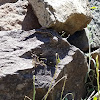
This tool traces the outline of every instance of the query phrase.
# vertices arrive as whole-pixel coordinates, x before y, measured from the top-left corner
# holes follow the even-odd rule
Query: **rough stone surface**
[[[90,4],[91,7],[95,7],[98,9],[92,10],[91,11],[93,17],[91,23],[89,25],[90,28],[88,29],[86,29],[86,33],[89,34],[91,32],[92,33],[92,37],[91,38],[93,41],[92,48],[94,49],[98,49],[100,46],[100,0],[89,0]]]
[[[0,6],[0,31],[15,30],[23,29],[24,30],[29,30],[35,28],[40,28],[40,24],[39,24],[37,19],[32,10],[32,8],[29,4],[27,0],[20,0],[14,3],[7,3],[7,2]],[[8,2],[12,0],[7,0]],[[4,1],[6,0],[2,0]]]
[[[87,41],[88,37],[86,40],[86,36],[92,35],[91,36],[90,40],[94,42],[91,44],[91,50],[95,50],[99,48],[100,48],[100,6],[99,8],[100,4],[100,0],[89,0],[90,5],[90,9],[91,7],[95,7],[98,8],[93,10],[92,8],[91,12],[93,17],[89,25],[88,24],[88,28],[85,28],[85,33],[83,37],[83,32],[81,31],[77,33],[77,32],[73,35],[68,38],[68,41],[75,46],[79,48],[83,51],[88,49],[88,42]]]
[[[70,46],[68,42],[60,37],[57,33],[51,30],[43,30],[36,29],[38,30],[22,31],[1,31],[0,34],[0,100],[23,100],[25,95],[30,96],[28,97],[32,98],[33,92],[33,87],[32,78],[34,73],[36,76],[35,82],[36,90],[36,100],[41,100],[41,98],[45,95],[53,77],[53,76],[55,72],[55,81],[54,79],[52,86],[58,80],[65,75],[67,75],[66,86],[65,85],[64,95],[67,93],[71,92],[75,96],[75,100],[80,100],[84,93],[84,78],[86,74],[87,70],[87,66],[83,53],[77,48],[73,46]],[[47,100],[57,100],[60,98],[63,81],[61,81],[53,90],[50,94]],[[55,63],[56,65],[56,53],[58,53],[61,60],[60,61],[56,71]]]
[[[85,30],[83,29],[82,31],[78,31],[73,34],[74,35],[69,36],[67,40],[68,40],[69,43],[75,46],[81,50],[85,52],[86,51],[87,51],[89,47],[88,40]]]
[[[53,0],[29,0],[29,2],[30,2],[32,6],[34,11],[35,11],[37,18],[38,16],[39,23],[40,23],[42,27],[47,27],[45,28],[53,27],[55,30],[60,31],[65,31],[69,34],[72,34],[77,31],[81,30],[88,25],[91,20],[91,18],[90,11],[88,5],[88,1],[86,0],[58,0],[60,1],[55,0],[51,1]]]
[[[100,48],[100,6],[99,8],[100,4],[100,0],[89,0],[90,5],[90,9],[91,7],[95,7],[98,8],[93,10],[92,8],[91,12],[93,17],[89,25],[88,24],[88,28],[85,28],[86,35],[87,37],[90,33],[91,35],[90,41],[91,39],[93,42],[91,46],[92,50],[94,50]],[[80,36],[75,37],[76,35],[74,37],[74,35],[71,37],[69,37],[73,39],[72,42],[69,38],[70,41],[69,42],[71,43],[82,50],[79,44],[80,44],[81,40],[82,41],[80,37],[84,36],[83,35],[82,32],[80,32]],[[85,43],[84,45],[88,46],[86,42],[82,42]],[[77,45],[78,43],[78,47]]]
[[[39,23],[37,18],[34,13],[32,9],[32,6],[29,4],[27,8],[26,16],[25,16],[23,21],[21,25],[22,26],[22,30],[26,30],[26,31],[34,29],[40,28],[41,26]]]

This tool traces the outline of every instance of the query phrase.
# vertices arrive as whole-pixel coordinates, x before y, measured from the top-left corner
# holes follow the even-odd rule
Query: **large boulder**
[[[72,34],[77,31],[81,30],[88,25],[91,20],[90,10],[88,5],[88,1],[86,0],[57,0],[59,1],[55,0],[29,0],[29,1],[31,4],[35,13],[38,18],[39,22],[40,23],[42,27],[51,28],[51,27],[58,31],[66,31],[68,35],[69,34]]]
[[[85,60],[84,54],[77,48],[73,46],[72,46],[65,40],[60,37],[55,31],[50,30],[36,29],[38,30],[22,31],[1,31],[0,34],[0,100],[23,100],[25,95],[30,96],[28,97],[32,98],[33,92],[33,85],[32,78],[34,74],[35,76],[36,96],[36,100],[41,100],[46,93],[49,86],[50,85],[53,78],[55,72],[55,77],[53,82],[52,85],[54,85],[56,81],[57,81],[66,75],[67,76],[66,83],[64,91],[63,96],[67,94],[67,93],[71,93],[75,96],[74,100],[81,100],[82,96],[84,96],[85,91],[84,86],[84,78],[87,72],[87,64]],[[47,100],[59,100],[60,98],[63,84],[63,80],[54,87],[54,88],[50,93]],[[56,64],[56,54],[58,53],[60,59],[60,63],[57,66],[57,70],[55,66]],[[71,99],[71,96],[68,96],[69,100]]]
[[[11,3],[6,3],[0,6],[0,31],[16,30],[22,29],[25,30],[29,30],[35,28],[39,28],[41,27],[32,9],[31,4],[30,6],[27,0],[18,0],[18,1],[14,3],[14,2],[13,3],[9,2]],[[14,0],[8,0],[5,2],[9,1],[13,1]],[[6,0],[2,0],[4,1]]]

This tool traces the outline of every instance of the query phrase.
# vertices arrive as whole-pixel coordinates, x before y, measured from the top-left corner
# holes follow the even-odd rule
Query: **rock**
[[[32,9],[32,6],[29,4],[27,8],[26,16],[25,16],[23,21],[22,24],[22,30],[26,30],[26,31],[34,29],[40,28],[41,26],[39,23],[37,18],[34,13]]]
[[[95,49],[95,50],[99,48],[100,46],[100,35],[99,37],[100,33],[99,32],[95,33],[93,31],[89,30],[86,28],[85,31],[86,31],[86,35],[89,36],[89,33],[91,35],[90,38],[91,42],[92,40],[91,49]],[[91,28],[93,26],[89,26],[91,30]],[[94,28],[94,30],[95,30],[95,29]]]
[[[69,36],[67,40],[68,40],[69,43],[75,46],[81,50],[85,52],[88,51],[89,48],[88,39],[86,35],[86,33],[84,29],[82,31],[78,31],[73,34],[74,35]]]
[[[84,78],[87,72],[87,64],[85,60],[84,54],[77,48],[73,46],[72,46],[65,40],[60,37],[55,31],[51,30],[35,29],[37,30],[23,31],[22,30],[16,31],[1,31],[0,34],[0,100],[23,100],[25,95],[30,97],[31,98],[32,98],[33,92],[33,75],[35,75],[36,98],[36,100],[41,100],[46,93],[48,88],[51,83],[51,81],[53,78],[54,73],[55,73],[55,77],[53,82],[52,85],[54,85],[56,81],[63,77],[63,76],[67,75],[67,78],[63,96],[68,93],[73,93],[75,100],[80,100],[81,98],[84,94],[85,89],[84,88]],[[61,92],[63,83],[63,79],[60,83],[58,83],[50,93],[47,100],[56,100],[60,99]],[[57,52],[60,58],[60,62],[57,67],[57,71],[55,66],[56,64],[56,54]],[[70,100],[70,97],[68,97],[69,99]]]
[[[36,17],[34,14],[30,5],[28,5],[28,1],[26,0],[20,0],[14,3],[6,3],[0,6],[0,31],[4,31],[15,30],[23,29],[24,30],[29,30],[35,28],[40,28],[40,26]],[[4,1],[6,0],[2,0]],[[8,0],[10,1],[12,0]]]
[[[57,31],[66,31],[68,35],[69,34],[73,34],[77,31],[81,30],[88,25],[91,20],[91,18],[90,9],[89,9],[87,0],[73,0],[75,1],[71,0],[72,1],[68,0],[58,0],[60,1],[55,0],[51,1],[53,0],[29,0],[30,4],[31,4],[36,15],[42,27],[51,28],[51,27]]]
[[[91,39],[93,40],[93,44],[92,44],[91,48],[96,49],[98,49],[100,46],[100,0],[90,0],[90,5],[91,7],[95,7],[98,9],[91,10],[92,15],[93,17],[91,23],[89,25],[89,29],[86,29],[86,34],[89,34],[91,31],[92,35]]]

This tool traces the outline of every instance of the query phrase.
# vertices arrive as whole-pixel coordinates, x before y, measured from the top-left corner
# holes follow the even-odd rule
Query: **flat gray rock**
[[[53,78],[55,72],[55,77],[53,82],[52,85],[61,78],[66,75],[67,77],[64,93],[63,95],[64,95],[70,92],[71,93],[75,96],[75,100],[80,100],[84,94],[85,89],[84,88],[84,78],[87,72],[87,64],[85,60],[84,54],[77,48],[73,46],[72,46],[65,40],[60,37],[55,31],[51,30],[50,30],[36,29],[38,30],[22,31],[23,30],[15,31],[1,31],[0,34],[0,100],[23,100],[25,95],[30,96],[28,97],[32,98],[33,92],[33,75],[35,75],[36,96],[36,100],[41,100],[46,93],[49,86],[50,85]],[[47,100],[57,100],[60,98],[63,82],[62,80],[60,83],[55,86],[53,90],[49,95]],[[55,66],[56,64],[56,54],[58,54],[60,59],[60,63],[57,66],[57,70]],[[68,96],[69,99],[73,97],[69,96]]]

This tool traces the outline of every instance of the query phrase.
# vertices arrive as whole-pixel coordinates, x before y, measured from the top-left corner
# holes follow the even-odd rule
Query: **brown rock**
[[[87,24],[89,24],[91,20],[91,15],[89,5],[87,0],[59,0],[60,1],[55,0],[51,1],[53,0],[28,0],[32,6],[35,13],[37,17],[39,22],[42,27],[51,28],[51,27],[57,31],[64,31],[68,32],[65,34],[73,34],[77,31],[81,30],[87,26]]]

